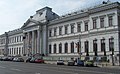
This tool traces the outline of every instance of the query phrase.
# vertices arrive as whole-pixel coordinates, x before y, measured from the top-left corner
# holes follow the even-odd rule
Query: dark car
[[[9,61],[8,57],[3,57],[2,60],[5,61]]]
[[[3,59],[4,58],[0,57],[0,61],[3,61]]]
[[[69,60],[67,63],[68,66],[74,66],[75,64],[74,60]]]
[[[31,62],[29,61],[33,58],[31,57],[30,57],[26,59],[26,62]]]
[[[84,61],[82,60],[77,60],[77,66],[84,66]]]
[[[30,61],[30,63],[35,63],[36,58],[32,57]]]
[[[44,60],[40,59],[36,59],[35,62],[36,63],[44,63]]]
[[[62,60],[58,60],[57,63],[57,65],[64,65],[64,61]]]

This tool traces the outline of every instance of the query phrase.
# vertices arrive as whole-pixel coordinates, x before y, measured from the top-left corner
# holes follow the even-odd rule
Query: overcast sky
[[[67,13],[72,12],[76,10],[78,10],[82,8],[86,8],[94,5],[102,3],[102,1],[108,1],[106,0],[0,0],[0,34],[3,34],[4,32],[8,32],[8,31],[16,29],[21,27],[26,21],[29,17],[30,16],[36,13],[35,12],[35,11],[44,7],[47,6],[52,8],[54,12],[55,12],[59,15],[62,15]],[[113,2],[119,1],[120,3],[120,0],[109,0]]]

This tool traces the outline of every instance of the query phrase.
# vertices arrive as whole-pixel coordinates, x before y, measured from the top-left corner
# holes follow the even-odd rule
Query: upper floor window
[[[109,26],[112,26],[113,24],[113,16],[108,16],[108,20]]]
[[[74,33],[74,24],[76,23],[69,24],[71,25],[71,33]]]
[[[100,27],[103,28],[104,26],[104,18],[100,18]]]
[[[59,29],[59,35],[62,35],[62,26],[60,26]]]
[[[81,32],[81,23],[83,22],[77,22],[77,32]]]
[[[52,29],[50,29],[49,32],[49,37],[53,36],[52,35]]]
[[[109,51],[114,51],[114,38],[109,38]],[[113,53],[112,52],[112,54],[113,54]]]
[[[65,34],[69,33],[68,32],[68,25],[65,25]]]
[[[54,36],[56,36],[57,32],[57,28],[54,28]]]
[[[96,29],[97,27],[97,19],[93,19],[93,29]]]
[[[17,38],[17,42],[19,42],[19,36],[15,37]]]
[[[88,31],[88,22],[85,22],[85,31]]]

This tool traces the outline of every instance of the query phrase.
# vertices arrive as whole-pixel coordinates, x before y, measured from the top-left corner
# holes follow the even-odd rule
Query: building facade
[[[107,60],[111,57],[115,56],[117,60],[118,59],[120,58],[120,32],[120,28],[119,30],[120,24],[120,3],[116,2],[112,3],[107,3],[101,4],[96,6],[85,9],[84,9],[67,14],[62,16],[58,16],[57,14],[53,12],[51,8],[47,7],[44,8],[37,11],[35,15],[31,16],[17,32],[7,32],[4,34],[0,36],[0,54],[3,55],[3,51],[8,55],[12,55],[12,56],[20,54],[25,56],[30,55],[37,54],[37,53],[51,57],[55,59],[68,59],[78,57],[82,59],[89,59],[93,60],[97,58],[98,59],[103,59]],[[16,39],[14,38],[18,38],[18,42],[14,40]]]
[[[48,37],[49,35],[48,42],[49,56],[57,56],[62,58],[73,57],[79,57],[85,59],[89,59],[93,60],[95,57],[99,57],[99,59],[102,59],[102,57],[106,57],[107,60],[110,56],[111,55],[117,56],[118,59],[119,57],[119,34],[120,10],[119,11],[120,4],[118,3],[107,3],[109,4],[104,4],[96,6],[95,7],[82,10],[75,12],[62,16],[57,19],[51,21],[48,25]]]

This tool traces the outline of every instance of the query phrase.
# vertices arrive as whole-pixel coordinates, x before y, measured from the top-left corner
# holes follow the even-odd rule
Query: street
[[[85,67],[69,66],[56,65],[50,64],[39,64],[33,63],[17,62],[12,62],[4,61],[0,61],[0,74],[119,74],[120,72],[120,70],[118,69],[110,69],[106,68],[92,67]]]

